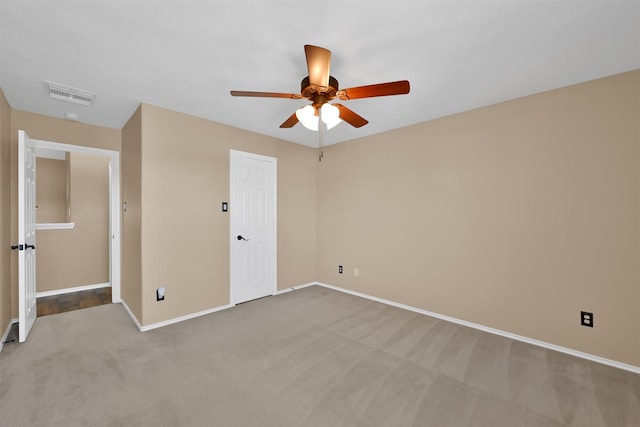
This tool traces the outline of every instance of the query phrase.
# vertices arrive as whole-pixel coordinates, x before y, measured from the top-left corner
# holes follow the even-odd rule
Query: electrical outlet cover
[[[584,311],[581,311],[581,324],[582,326],[593,327],[594,322],[594,318],[593,313]]]

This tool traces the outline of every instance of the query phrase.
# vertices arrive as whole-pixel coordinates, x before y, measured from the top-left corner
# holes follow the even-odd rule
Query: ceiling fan
[[[298,110],[281,124],[279,128],[291,128],[300,121],[309,129],[322,131],[323,126],[329,129],[337,124],[342,120],[357,128],[364,126],[368,121],[348,108],[338,103],[332,104],[327,103],[336,98],[343,101],[365,98],[405,94],[409,93],[410,89],[409,81],[405,80],[354,87],[346,89],[339,89],[338,80],[330,75],[331,52],[324,48],[311,45],[304,46],[309,75],[302,80],[300,94],[244,91],[230,91],[231,96],[260,97],[299,99],[306,98],[313,103]]]

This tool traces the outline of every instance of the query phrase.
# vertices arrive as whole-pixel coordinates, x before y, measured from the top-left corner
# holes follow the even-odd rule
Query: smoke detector
[[[55,99],[82,105],[89,106],[94,102],[96,94],[85,90],[79,89],[48,81],[45,81],[45,90],[49,97]]]
[[[80,116],[76,113],[68,112],[66,114],[65,112],[64,118],[71,121],[76,121],[77,123],[80,119]]]

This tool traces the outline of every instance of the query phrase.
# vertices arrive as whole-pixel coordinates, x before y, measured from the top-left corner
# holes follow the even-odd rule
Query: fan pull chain
[[[322,113],[321,108],[318,108],[318,114],[319,118],[318,122],[319,140],[319,162],[321,162],[323,158],[323,142],[324,132],[326,125],[322,120]]]

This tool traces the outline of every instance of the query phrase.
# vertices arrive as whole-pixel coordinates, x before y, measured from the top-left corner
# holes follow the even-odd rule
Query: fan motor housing
[[[309,75],[301,81],[301,92],[302,96],[307,98],[313,100],[316,96],[321,95],[327,99],[331,99],[334,98],[339,88],[337,79],[332,76],[329,76],[329,86],[325,87],[314,85],[310,83]]]

